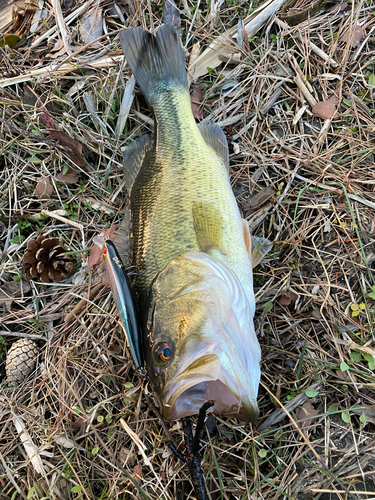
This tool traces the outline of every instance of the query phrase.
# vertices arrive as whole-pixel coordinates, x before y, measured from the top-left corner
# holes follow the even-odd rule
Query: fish
[[[255,301],[252,270],[271,248],[269,240],[251,238],[247,221],[242,218],[230,185],[228,144],[224,133],[217,124],[206,120],[197,125],[192,113],[186,71],[178,32],[172,25],[164,24],[153,34],[141,28],[128,28],[119,33],[122,50],[146,101],[153,112],[155,123],[154,138],[144,135],[133,141],[124,152],[123,167],[126,186],[130,196],[131,218],[131,239],[129,263],[135,267],[133,287],[145,352],[145,364],[147,372],[160,399],[163,416],[170,421],[196,414],[206,401],[214,401],[213,412],[249,422],[255,421],[259,414],[257,399],[259,385],[261,352],[254,326]]]

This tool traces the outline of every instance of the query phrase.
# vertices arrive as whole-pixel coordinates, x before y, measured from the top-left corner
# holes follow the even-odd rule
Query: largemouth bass
[[[191,109],[187,78],[178,33],[172,26],[162,25],[155,36],[140,28],[124,30],[120,36],[121,45],[128,63],[154,115],[156,128],[154,140],[145,135],[130,144],[124,155],[124,173],[131,200],[132,232],[132,250],[131,263],[137,267],[134,288],[146,352],[146,368],[163,404],[163,414],[169,421],[197,413],[206,400],[215,400],[214,411],[252,422],[258,418],[257,396],[260,376],[261,353],[253,322],[255,307],[252,268],[270,248],[262,242],[253,250],[247,222],[242,219],[229,182],[229,156],[226,138],[220,127],[212,123],[196,124]]]

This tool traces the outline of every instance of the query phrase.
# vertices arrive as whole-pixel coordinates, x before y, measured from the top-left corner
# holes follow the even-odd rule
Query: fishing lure
[[[105,266],[108,274],[114,298],[119,315],[121,324],[125,333],[127,340],[135,365],[139,368],[143,368],[144,364],[143,341],[137,315],[137,310],[129,278],[124,265],[114,244],[109,238],[103,242],[102,250]]]

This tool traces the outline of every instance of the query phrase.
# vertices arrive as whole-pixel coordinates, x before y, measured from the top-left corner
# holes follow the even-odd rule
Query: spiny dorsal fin
[[[252,236],[251,237],[248,222],[244,219],[242,219],[243,235],[246,247],[252,264],[252,268],[255,268],[262,260],[268,252],[272,249],[273,245],[268,239],[260,237]]]
[[[226,166],[229,173],[229,154],[227,140],[225,135],[220,126],[212,122],[208,121],[204,121],[199,124],[199,128],[202,135],[206,143],[213,148],[220,158],[222,159]]]
[[[194,228],[198,245],[201,251],[205,253],[209,253],[215,250],[222,252],[222,219],[219,211],[212,204],[205,202],[194,202],[192,211]]]
[[[148,135],[146,134],[133,141],[126,149],[124,153],[123,162],[123,168],[126,186],[130,195],[135,180],[138,174],[147,154],[151,148],[151,141]]]

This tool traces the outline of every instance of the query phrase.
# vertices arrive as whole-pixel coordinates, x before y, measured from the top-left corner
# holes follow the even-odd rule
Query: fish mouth
[[[214,401],[213,411],[226,416],[232,416],[247,422],[253,422],[257,420],[259,413],[255,395],[254,397],[225,372],[218,356],[214,354],[208,354],[199,358],[186,369],[167,383],[163,391],[164,409],[164,416],[169,422],[198,413],[203,404],[210,400]]]

